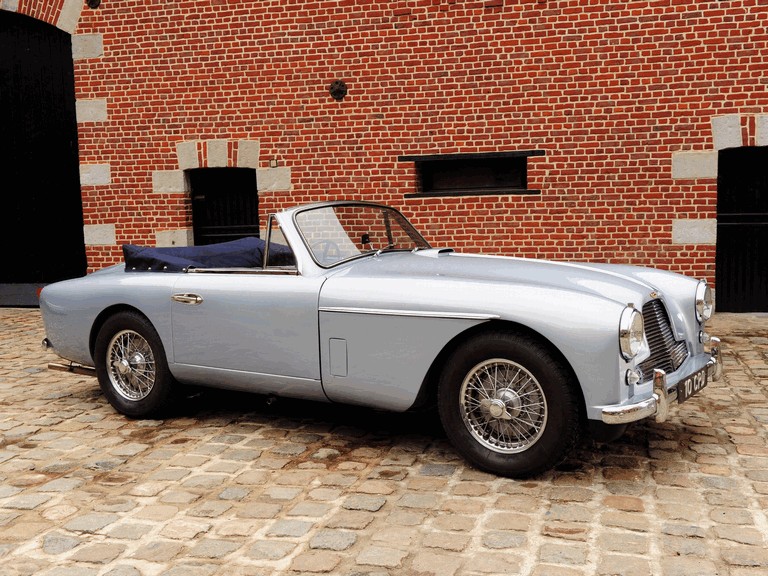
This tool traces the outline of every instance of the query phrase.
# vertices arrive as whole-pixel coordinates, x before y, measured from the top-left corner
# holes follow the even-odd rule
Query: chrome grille
[[[663,303],[659,300],[653,300],[645,304],[642,311],[646,337],[651,353],[649,357],[639,365],[644,380],[650,379],[654,369],[661,369],[668,373],[673,372],[678,369],[688,355],[688,349],[685,341],[675,341],[666,309]]]

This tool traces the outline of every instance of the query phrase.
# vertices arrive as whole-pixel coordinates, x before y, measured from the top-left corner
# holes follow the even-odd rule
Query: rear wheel
[[[155,329],[145,317],[135,312],[122,312],[112,316],[104,323],[99,332],[95,344],[95,359],[97,375],[101,389],[112,406],[119,412],[130,417],[139,418],[155,416],[168,405],[175,382],[169,370],[161,340]]]
[[[496,331],[477,336],[460,347],[446,364],[438,385],[438,409],[447,435],[460,454],[478,468],[505,476],[522,478],[540,473],[553,467],[563,460],[573,448],[579,437],[579,405],[576,386],[570,373],[542,343],[515,332]]]

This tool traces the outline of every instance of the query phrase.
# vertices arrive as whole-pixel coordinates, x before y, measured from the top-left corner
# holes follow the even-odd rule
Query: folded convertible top
[[[126,271],[183,271],[191,267],[206,268],[235,267],[261,267],[263,263],[263,253],[266,242],[253,236],[232,241],[199,246],[179,247],[151,247],[128,244],[123,245],[123,249]],[[270,250],[278,253],[291,250],[285,246],[270,244]]]

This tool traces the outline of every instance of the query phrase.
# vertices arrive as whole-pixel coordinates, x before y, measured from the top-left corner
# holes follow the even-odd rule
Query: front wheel
[[[438,407],[442,423],[448,437],[461,455],[478,468],[508,477],[523,478],[538,474],[552,468],[563,460],[573,448],[579,437],[579,403],[573,378],[570,373],[541,342],[516,332],[497,331],[479,335],[462,345],[448,361],[441,375],[438,387]]]
[[[161,340],[155,329],[146,318],[136,312],[121,312],[110,317],[100,329],[95,342],[95,360],[97,376],[101,389],[112,406],[119,412],[129,417],[140,418],[156,416],[168,404],[175,382],[169,370]]]

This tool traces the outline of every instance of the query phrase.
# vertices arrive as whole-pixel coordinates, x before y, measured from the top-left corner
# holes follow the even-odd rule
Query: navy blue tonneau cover
[[[262,267],[265,241],[254,237],[247,237],[237,240],[209,245],[182,247],[151,247],[128,244],[123,245],[123,252],[127,271],[182,271],[188,268]],[[287,246],[270,243],[270,265],[293,264],[292,252]]]

